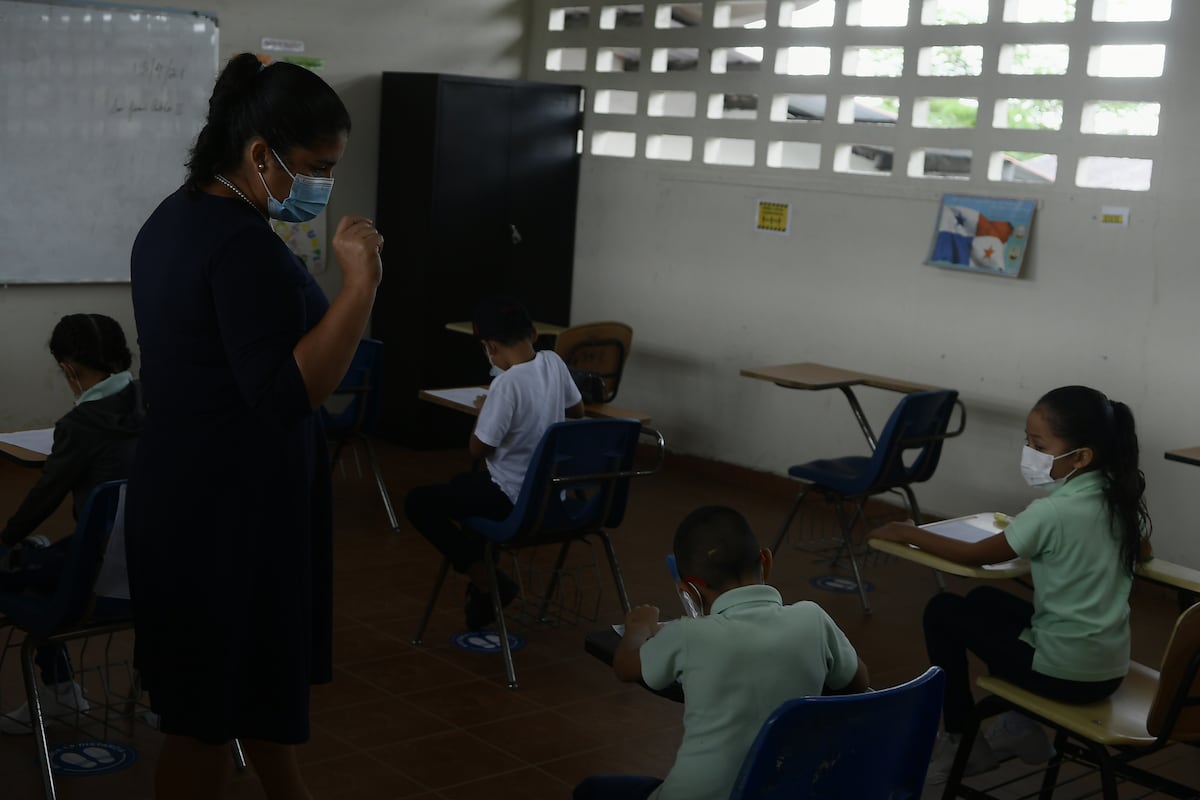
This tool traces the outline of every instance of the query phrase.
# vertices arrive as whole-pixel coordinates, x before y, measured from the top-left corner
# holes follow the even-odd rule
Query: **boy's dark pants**
[[[985,662],[990,673],[1040,695],[1064,702],[1080,704],[1094,702],[1112,694],[1122,682],[1120,678],[1106,681],[1086,682],[1056,678],[1035,671],[1032,667],[1034,648],[1018,638],[1023,630],[1029,627],[1034,610],[1032,604],[1007,592],[991,587],[979,587],[962,596],[945,591],[934,596],[926,606],[923,621],[927,651],[931,664],[942,667],[945,672],[944,728],[947,733],[962,733],[975,713],[968,670],[967,651],[972,652]]]
[[[55,591],[64,568],[70,540],[66,538],[46,548],[26,547],[21,550],[22,557],[20,566],[10,571],[0,571],[0,594],[31,594],[44,595],[48,603]],[[40,669],[43,683],[47,685],[59,684],[72,678],[72,670],[66,644],[47,644],[36,649],[35,662]],[[0,602],[0,613],[4,604]]]
[[[456,571],[465,572],[471,565],[483,560],[486,541],[481,534],[461,528],[461,520],[475,516],[496,520],[505,519],[513,509],[513,504],[485,470],[457,475],[447,484],[418,487],[409,491],[405,499],[405,513],[412,525],[451,562]]]

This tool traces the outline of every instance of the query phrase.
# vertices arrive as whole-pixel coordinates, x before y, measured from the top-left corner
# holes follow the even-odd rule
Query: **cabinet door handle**
[[[514,245],[518,245],[522,243],[522,237],[520,232],[515,224],[510,223],[510,231],[511,243]]]

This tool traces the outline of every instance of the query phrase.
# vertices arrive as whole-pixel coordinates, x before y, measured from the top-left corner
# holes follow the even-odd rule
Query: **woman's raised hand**
[[[382,236],[374,226],[372,220],[364,217],[344,216],[339,223],[333,239],[333,248],[338,260],[343,276],[343,283],[348,286],[355,285],[374,290],[382,280],[382,264],[380,256],[384,241]]]

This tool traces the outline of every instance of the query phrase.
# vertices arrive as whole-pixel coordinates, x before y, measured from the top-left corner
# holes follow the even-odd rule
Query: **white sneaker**
[[[1016,756],[1026,763],[1032,765],[1044,763],[1055,755],[1055,751],[1043,727],[1035,721],[1017,711],[1009,711],[999,716],[996,721],[985,734],[985,738],[995,755],[1001,759]]]
[[[926,784],[942,784],[946,782],[952,769],[955,758],[960,746],[962,735],[942,732],[938,737],[926,777]],[[978,774],[989,771],[999,765],[984,736],[977,735],[973,744],[964,773],[964,777]]]
[[[79,684],[71,681],[45,687],[42,697],[43,717],[47,719],[58,717],[72,717],[79,713],[86,713],[90,707]],[[32,733],[31,716],[27,702],[0,717],[0,734],[11,735],[28,735]]]

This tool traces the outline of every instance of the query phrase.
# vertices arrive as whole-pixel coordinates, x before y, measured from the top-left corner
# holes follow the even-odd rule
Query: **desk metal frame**
[[[852,388],[859,385],[902,393],[909,393],[934,390],[938,387],[906,381],[809,362],[793,364],[742,369],[741,376],[768,381],[785,388],[800,390],[822,390],[836,388],[844,395],[872,451],[877,446],[877,438]]]

